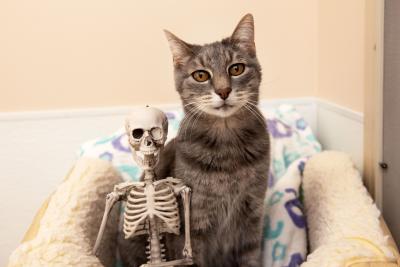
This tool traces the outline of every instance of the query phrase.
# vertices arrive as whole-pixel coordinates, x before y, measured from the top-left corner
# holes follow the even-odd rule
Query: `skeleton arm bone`
[[[101,240],[103,236],[107,221],[110,213],[115,203],[121,200],[126,198],[126,194],[128,193],[129,189],[133,187],[134,186],[132,182],[125,182],[127,183],[122,183],[115,186],[113,192],[107,194],[106,199],[106,203],[104,212],[102,220],[96,241],[93,250],[93,254],[97,256],[98,249],[100,245]]]
[[[180,194],[182,198],[184,210],[185,228],[185,243],[183,251],[183,256],[186,258],[192,258],[192,249],[191,245],[190,228],[190,206],[191,194],[191,190],[188,186],[183,186],[182,188],[181,186]]]
[[[184,185],[182,180],[177,178],[172,177],[169,177],[165,178],[172,188],[173,188],[175,195],[180,195],[182,199],[183,203],[184,212],[185,228],[185,242],[183,252],[184,257],[187,258],[192,258],[192,252],[190,232],[190,209],[191,191],[190,187]],[[154,183],[156,184],[162,182],[162,180],[159,180]]]
[[[105,209],[100,227],[98,234],[93,250],[93,254],[97,256],[98,249],[102,238],[104,233],[105,228],[108,218],[110,212],[112,208],[117,201],[119,201],[119,197],[117,193],[116,192],[112,192],[108,194],[106,198],[106,202]]]

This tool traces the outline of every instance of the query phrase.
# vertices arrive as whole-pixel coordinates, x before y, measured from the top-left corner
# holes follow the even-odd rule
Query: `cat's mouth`
[[[206,105],[200,107],[204,112],[214,116],[225,118],[230,116],[234,114],[240,107],[239,103],[236,102],[231,99],[224,100],[215,98]]]
[[[225,118],[230,116],[234,114],[238,109],[239,108],[238,105],[230,104],[224,102],[220,104],[212,106],[210,110],[209,108],[206,112],[208,113],[216,116]]]
[[[234,107],[233,105],[225,103],[222,103],[220,106],[214,107],[214,109],[219,110],[226,110]]]

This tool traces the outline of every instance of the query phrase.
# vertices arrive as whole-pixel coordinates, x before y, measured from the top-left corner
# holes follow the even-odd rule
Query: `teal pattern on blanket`
[[[291,105],[283,105],[276,108],[270,108],[261,104],[260,108],[266,118],[271,138],[271,164],[265,201],[265,208],[263,256],[264,261],[263,266],[268,267],[293,267],[300,266],[307,254],[306,222],[304,217],[302,204],[300,200],[301,178],[305,163],[309,157],[321,151],[321,147],[304,118]],[[79,157],[96,157],[111,162],[119,171],[125,181],[138,181],[142,173],[132,159],[127,138],[122,127],[110,135],[98,138],[87,142],[82,145],[77,153]],[[176,136],[183,114],[181,110],[170,110],[166,112],[169,122],[169,130],[168,141]],[[120,261],[117,266],[122,267]]]

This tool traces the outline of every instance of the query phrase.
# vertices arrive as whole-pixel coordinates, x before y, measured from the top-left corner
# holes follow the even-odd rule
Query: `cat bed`
[[[264,229],[263,255],[265,266],[281,266],[288,265],[292,262],[303,262],[307,254],[306,225],[301,203],[299,199],[300,193],[301,173],[307,158],[321,151],[321,146],[317,141],[311,129],[302,116],[291,105],[283,105],[272,109],[261,105],[260,110],[264,114],[270,132],[271,148],[271,166],[268,181],[268,187],[265,205],[266,213]],[[124,180],[138,180],[141,174],[140,170],[136,165],[132,158],[125,130],[123,127],[109,136],[99,138],[88,142],[82,145],[79,152],[80,156],[90,157],[103,159],[108,161],[119,170]],[[175,137],[184,114],[181,110],[167,110],[166,114],[169,120],[168,141]]]
[[[111,213],[100,250],[100,259],[90,254],[100,225],[105,205],[105,195],[112,190],[115,184],[121,182],[120,175],[109,163],[101,160],[86,158],[81,158],[75,165],[58,188],[43,204],[26,234],[21,244],[11,255],[8,266],[20,267],[67,266],[116,266],[115,249],[117,241],[119,212],[117,207]]]
[[[109,253],[102,253],[101,262],[91,256],[90,251],[94,241],[94,232],[88,232],[90,224],[97,231],[104,206],[104,197],[119,180],[137,180],[140,175],[140,170],[134,166],[123,129],[121,129],[114,134],[85,143],[80,149],[80,157],[72,172],[44,206],[32,225],[23,242],[11,255],[9,266],[120,266],[115,251],[109,248],[115,247],[118,214],[114,215],[114,221],[107,228],[111,231],[102,249]],[[266,210],[263,251],[264,266],[298,266],[305,260],[307,253],[306,223],[300,193],[302,174],[307,159],[320,152],[320,146],[303,118],[291,106],[283,106],[273,110],[260,108],[266,116],[272,140],[271,159],[271,171],[269,175],[269,185],[265,205]],[[169,134],[170,138],[175,135],[182,115],[181,111],[168,111],[170,125]],[[86,200],[79,204],[76,200],[79,195]],[[310,230],[310,240],[319,233]],[[309,262],[319,258],[313,255]],[[330,253],[324,257],[330,259]],[[67,212],[60,212],[64,207]],[[393,264],[384,266],[398,266]]]
[[[365,190],[359,182],[359,174],[355,171],[349,158],[341,153],[330,152],[316,155],[309,160],[305,169],[305,196],[306,208],[309,224],[309,237],[312,252],[301,266],[305,267],[314,266],[385,267],[393,267],[400,266],[396,261],[398,253],[389,233],[383,224],[379,227],[379,213],[373,205]],[[115,266],[116,255],[111,248],[115,246],[118,215],[113,213],[102,243],[100,260],[91,255],[96,233],[91,230],[98,227],[104,206],[104,195],[112,188],[112,184],[120,181],[119,175],[110,163],[97,159],[81,158],[64,181],[39,211],[20,246],[11,255],[8,267],[37,266],[57,266],[108,267]],[[337,209],[329,206],[343,200],[342,195],[347,196],[352,192],[351,200],[355,199],[363,210],[370,210],[370,214],[364,211],[361,219],[356,222],[348,229],[348,216],[354,217],[350,213],[343,217]],[[340,183],[331,183],[327,180],[339,177],[345,177],[341,180],[353,180],[351,185],[354,190],[342,190]],[[274,265],[292,267],[299,266],[300,261],[294,261],[288,265]],[[342,244],[348,242],[352,250],[343,250]],[[359,223],[364,226],[360,230],[356,227]],[[350,238],[344,238],[344,231]],[[75,201],[79,196],[83,201]]]
[[[381,266],[391,261],[392,266],[397,266],[398,253],[380,218],[380,213],[362,182],[362,178],[348,155],[340,152],[326,151],[315,156],[307,162],[304,173],[303,185],[305,210],[309,228],[309,241],[311,254],[307,256],[307,261],[301,266],[306,267],[322,267],[361,266],[366,263],[370,266]]]

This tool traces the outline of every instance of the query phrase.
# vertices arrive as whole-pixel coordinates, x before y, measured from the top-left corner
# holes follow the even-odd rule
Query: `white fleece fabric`
[[[307,216],[311,254],[307,257],[307,261],[300,266],[305,267],[338,267],[347,266],[352,263],[370,261],[394,261],[395,256],[387,241],[389,236],[384,236],[379,219],[380,213],[364,186],[360,175],[354,166],[352,161],[348,155],[340,152],[326,151],[312,157],[307,163],[305,167],[303,182],[305,209]]]
[[[95,258],[91,253],[104,210],[106,194],[113,190],[113,186],[121,181],[120,176],[109,163],[101,160],[82,158],[76,164],[66,179],[57,189],[50,199],[46,212],[40,221],[40,227],[36,235],[32,240],[23,243],[11,254],[8,267],[65,266],[75,266],[90,267],[115,266],[115,251],[118,226],[118,206],[114,208],[108,222],[100,251],[101,259]]]

